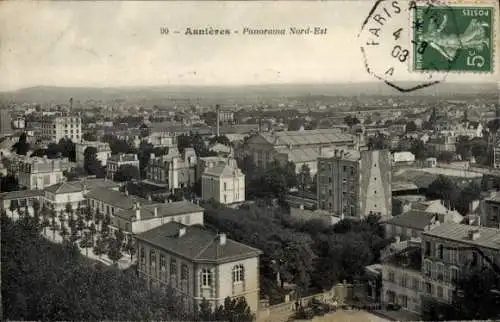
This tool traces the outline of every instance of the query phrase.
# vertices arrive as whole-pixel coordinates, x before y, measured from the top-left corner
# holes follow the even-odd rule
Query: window
[[[187,265],[186,264],[182,264],[181,267],[181,279],[182,281],[186,281],[188,280],[189,270]]]
[[[456,267],[451,267],[450,270],[450,279],[452,283],[454,283],[458,280],[459,276],[459,269]]]
[[[211,287],[212,285],[212,274],[210,270],[208,269],[203,269],[201,274],[201,283],[202,287]]]
[[[224,191],[228,190],[227,189],[227,184],[228,183],[224,182]]]
[[[443,298],[444,294],[443,293],[443,288],[441,286],[437,286],[437,297],[442,298]]]
[[[432,295],[432,284],[427,282],[426,284],[425,282],[425,291],[427,295]]]
[[[140,247],[139,254],[140,252],[140,262],[143,267],[145,264],[145,254],[144,247]]]
[[[388,279],[390,282],[394,282],[395,278],[395,275],[393,271],[389,271],[388,275]]]
[[[418,291],[419,289],[419,280],[417,278],[413,278],[412,283],[412,287],[413,289]]]
[[[150,253],[150,269],[152,274],[155,274],[156,270],[156,257],[155,250],[151,250]]]
[[[426,260],[424,264],[424,273],[426,276],[430,276],[431,274],[432,267],[432,263],[428,260]]]
[[[402,287],[406,287],[407,285],[407,281],[408,277],[407,274],[403,274],[401,277],[401,285]]]
[[[233,267],[232,275],[233,277],[233,283],[243,282],[244,280],[244,266],[240,264]]]
[[[171,259],[170,266],[170,277],[172,281],[176,281],[177,271],[177,263],[175,259]]]
[[[437,279],[443,281],[444,279],[444,265],[442,263],[438,263],[437,266]]]
[[[444,247],[443,245],[439,245],[438,248],[438,258],[442,260],[444,257]]]
[[[479,259],[477,253],[478,252],[473,251],[472,253],[471,266],[475,266],[478,265]]]
[[[428,241],[426,241],[425,244],[425,256],[430,256],[431,252],[431,243]]]

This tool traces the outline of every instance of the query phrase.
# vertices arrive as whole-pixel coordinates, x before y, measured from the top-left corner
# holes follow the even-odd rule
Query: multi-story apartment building
[[[227,161],[220,164],[214,167],[206,169],[202,176],[202,200],[208,200],[213,199],[222,204],[231,204],[245,201],[245,176],[238,167],[235,158],[229,157]]]
[[[125,165],[129,165],[135,167],[139,169],[139,162],[137,154],[118,154],[110,156],[107,160],[106,169],[106,177],[113,180],[115,174],[120,167]]]
[[[422,291],[425,300],[438,301],[445,303],[451,303],[455,289],[453,282],[468,270],[474,267],[481,267],[488,265],[485,257],[493,261],[498,265],[500,264],[500,229],[464,225],[452,223],[444,223],[429,231],[422,232],[422,274],[424,277],[424,286]]]
[[[110,158],[111,154],[111,150],[109,144],[104,142],[96,141],[84,141],[75,144],[76,158],[76,162],[79,167],[83,167],[85,158],[85,151],[88,147],[92,147],[96,149],[96,155],[98,160],[100,160],[103,166],[106,166],[108,158]]]
[[[50,115],[42,116],[30,121],[31,126],[30,130],[34,131],[37,140],[53,142],[58,143],[62,138],[71,139],[71,141],[76,143],[81,141],[82,135],[82,127],[81,118],[78,116],[67,114],[66,115],[58,114],[56,115]]]
[[[213,308],[223,304],[225,297],[235,298],[244,296],[252,312],[257,312],[259,295],[259,256],[262,252],[256,249],[227,238],[225,234],[219,234],[200,226],[186,226],[180,223],[170,222],[136,236],[138,251],[138,273],[146,282],[149,287],[160,288],[165,285],[170,285],[184,301],[185,309],[191,312],[198,308],[201,301],[205,298]]]
[[[420,245],[408,247],[392,254],[382,260],[382,286],[381,299],[383,304],[399,304],[403,310],[417,314],[421,314],[421,291],[423,283],[423,278],[421,272],[421,265],[422,259]]]
[[[61,182],[66,180],[63,173],[71,168],[71,164],[67,158],[61,159],[52,159],[35,157],[31,158],[23,156],[16,156],[9,161],[9,172],[15,175],[19,181],[19,185],[29,190],[36,189],[43,189],[48,186]]]
[[[387,150],[360,151],[354,150],[333,150],[318,159],[317,190],[318,209],[330,211],[340,217],[347,217],[360,219],[372,214],[388,217],[392,216],[391,167],[391,153]]]
[[[195,172],[196,174],[197,157],[193,148],[186,148],[183,154],[179,153],[178,149],[174,147],[170,149],[166,155],[157,157],[152,153],[146,170],[146,178],[154,182],[159,183],[166,184],[169,190],[173,190],[179,188],[190,187],[194,185],[196,181]]]

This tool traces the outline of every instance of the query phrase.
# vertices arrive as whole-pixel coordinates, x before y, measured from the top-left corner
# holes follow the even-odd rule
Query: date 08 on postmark
[[[435,4],[433,5],[418,5],[413,12],[413,71],[434,71],[493,72],[495,43],[494,38],[494,7],[470,6],[442,6]]]

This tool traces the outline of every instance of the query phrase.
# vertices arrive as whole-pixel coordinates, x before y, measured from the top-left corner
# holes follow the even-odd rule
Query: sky
[[[356,82],[377,81],[366,72],[357,36],[363,21],[374,4],[370,0],[349,1],[288,2],[159,2],[119,2],[97,1],[67,2],[63,1],[19,2],[0,2],[0,90],[11,90],[34,86],[105,86],[110,87],[129,86],[180,85],[236,85],[255,84]],[[208,26],[240,30],[244,28],[284,28],[306,26],[327,28],[327,34],[322,36],[246,36],[242,35],[218,36],[183,36],[186,27],[196,28]],[[493,81],[498,79],[498,73],[493,75],[450,75],[447,81]],[[179,30],[181,34],[160,35],[160,27],[168,27],[170,31]],[[379,57],[382,63],[391,57]]]

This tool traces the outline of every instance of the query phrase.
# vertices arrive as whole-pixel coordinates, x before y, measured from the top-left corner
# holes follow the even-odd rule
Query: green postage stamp
[[[493,72],[495,56],[495,43],[494,36],[495,20],[495,12],[494,7],[477,6],[471,5],[450,6],[442,4],[435,4],[431,5],[420,5],[415,8],[413,14],[413,70],[419,71]]]

